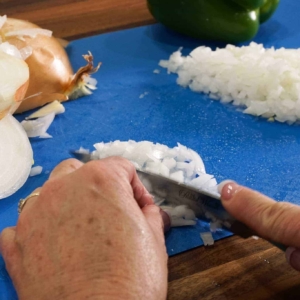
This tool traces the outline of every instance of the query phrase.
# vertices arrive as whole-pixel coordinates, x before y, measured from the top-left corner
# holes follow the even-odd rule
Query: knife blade
[[[143,170],[137,169],[137,173],[142,182],[146,181],[151,184],[152,190],[163,191],[166,199],[166,203],[174,206],[179,205],[186,205],[194,211],[197,218],[201,220],[208,221],[212,219],[220,224],[222,228],[238,235],[243,238],[247,238],[253,236],[258,236],[258,234],[243,223],[237,220],[227,212],[223,206],[219,195],[200,190],[193,187],[166,177]],[[71,150],[70,154],[77,159],[85,163],[99,158],[94,157],[92,153]],[[287,247],[279,243],[268,241],[280,249],[285,251]]]

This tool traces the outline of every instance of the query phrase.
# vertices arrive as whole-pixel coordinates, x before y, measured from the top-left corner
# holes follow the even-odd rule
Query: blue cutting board
[[[208,173],[214,174],[218,182],[228,178],[258,190],[278,200],[284,200],[300,204],[300,166],[300,129],[298,125],[291,126],[277,122],[271,123],[266,120],[244,114],[234,107],[211,100],[205,95],[195,93],[176,84],[176,75],[168,75],[163,68],[159,75],[152,72],[158,68],[159,59],[165,59],[180,47],[184,47],[183,53],[187,54],[194,48],[201,45],[222,47],[226,45],[189,39],[168,30],[159,24],[95,36],[75,41],[70,44],[68,51],[74,69],[79,68],[84,62],[81,56],[89,50],[93,53],[96,62],[103,61],[102,69],[94,76],[98,81],[98,89],[93,95],[66,103],[66,114],[58,115],[48,131],[54,139],[32,139],[35,164],[43,166],[43,174],[29,179],[21,190],[11,197],[0,201],[0,230],[17,222],[17,204],[20,198],[27,196],[34,189],[44,183],[53,167],[63,160],[69,157],[68,149],[77,149],[81,146],[92,150],[95,142],[133,139],[137,141],[146,140],[157,142],[173,147],[179,142],[197,151],[203,158]],[[282,1],[273,18],[261,27],[255,41],[269,47],[300,48],[300,1],[295,0]],[[200,222],[194,227],[173,229],[166,236],[167,248],[170,255],[203,245],[198,232],[208,230],[208,224]],[[0,256],[0,300],[17,298]],[[228,236],[230,232],[218,232],[214,237],[218,239]],[[18,116],[19,121],[24,119],[25,115]],[[139,97],[146,92],[145,97]]]

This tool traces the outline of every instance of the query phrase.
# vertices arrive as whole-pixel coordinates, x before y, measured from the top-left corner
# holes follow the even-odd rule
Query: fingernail
[[[168,213],[164,211],[160,208],[160,212],[163,222],[164,227],[164,231],[165,233],[170,230],[171,226],[171,219]]]
[[[293,247],[289,247],[286,251],[286,259],[288,263],[289,263],[291,267],[298,271],[300,271],[300,249],[295,248]]]
[[[222,181],[218,186],[218,190],[221,195],[222,200],[230,200],[233,196],[240,188],[240,187],[235,181],[229,180],[224,180],[226,181]]]
[[[287,249],[285,253],[286,255],[286,259],[289,264],[290,264],[290,260],[293,253],[294,252],[296,251],[296,248],[292,247],[291,247],[287,248]]]

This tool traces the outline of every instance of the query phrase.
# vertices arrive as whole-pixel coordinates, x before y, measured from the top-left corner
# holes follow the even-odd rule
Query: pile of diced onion
[[[159,62],[160,66],[167,68],[169,73],[178,73],[177,83],[183,87],[187,87],[196,92],[202,92],[208,94],[211,99],[219,100],[225,103],[231,102],[235,105],[245,107],[244,113],[260,116],[281,122],[293,123],[300,120],[300,49],[287,49],[283,48],[277,49],[272,48],[266,49],[263,45],[252,42],[249,46],[237,47],[228,44],[224,49],[217,48],[214,52],[211,48],[202,46],[195,49],[187,56],[182,56],[181,49],[173,53],[168,60],[163,60]]]
[[[166,177],[170,178],[174,180],[214,194],[218,194],[217,189],[217,183],[213,175],[206,174],[204,164],[198,153],[178,143],[178,147],[170,148],[165,145],[148,141],[137,142],[132,140],[126,141],[117,141],[107,143],[98,143],[93,146],[97,149],[91,153],[94,159],[102,159],[111,156],[121,156],[131,161],[138,170],[143,170]],[[172,226],[179,226],[192,225],[196,224],[196,218],[194,212],[188,207],[184,205],[180,205],[174,206],[170,205],[166,206],[166,202],[173,203],[167,199],[162,198],[162,194],[151,187],[148,183],[142,180],[147,189],[154,197],[154,201],[159,205],[171,216],[172,222]],[[81,148],[79,152],[87,152],[89,151]]]

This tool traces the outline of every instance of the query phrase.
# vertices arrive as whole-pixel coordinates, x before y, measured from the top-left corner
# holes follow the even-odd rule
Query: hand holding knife
[[[153,189],[164,190],[166,193],[166,203],[172,205],[186,205],[194,211],[197,218],[207,221],[207,216],[211,216],[221,224],[222,228],[230,231],[235,234],[239,235],[243,238],[247,238],[253,236],[258,236],[258,234],[247,226],[234,218],[227,212],[223,206],[219,195],[210,193],[206,191],[202,191],[195,188],[168,178],[163,176],[140,170],[137,170],[137,173],[141,180],[141,181],[146,180],[151,183],[152,187],[156,187]],[[72,156],[85,163],[95,159],[91,153],[84,153],[76,151],[70,151]],[[287,247],[279,243],[268,241],[280,249],[285,251]]]

